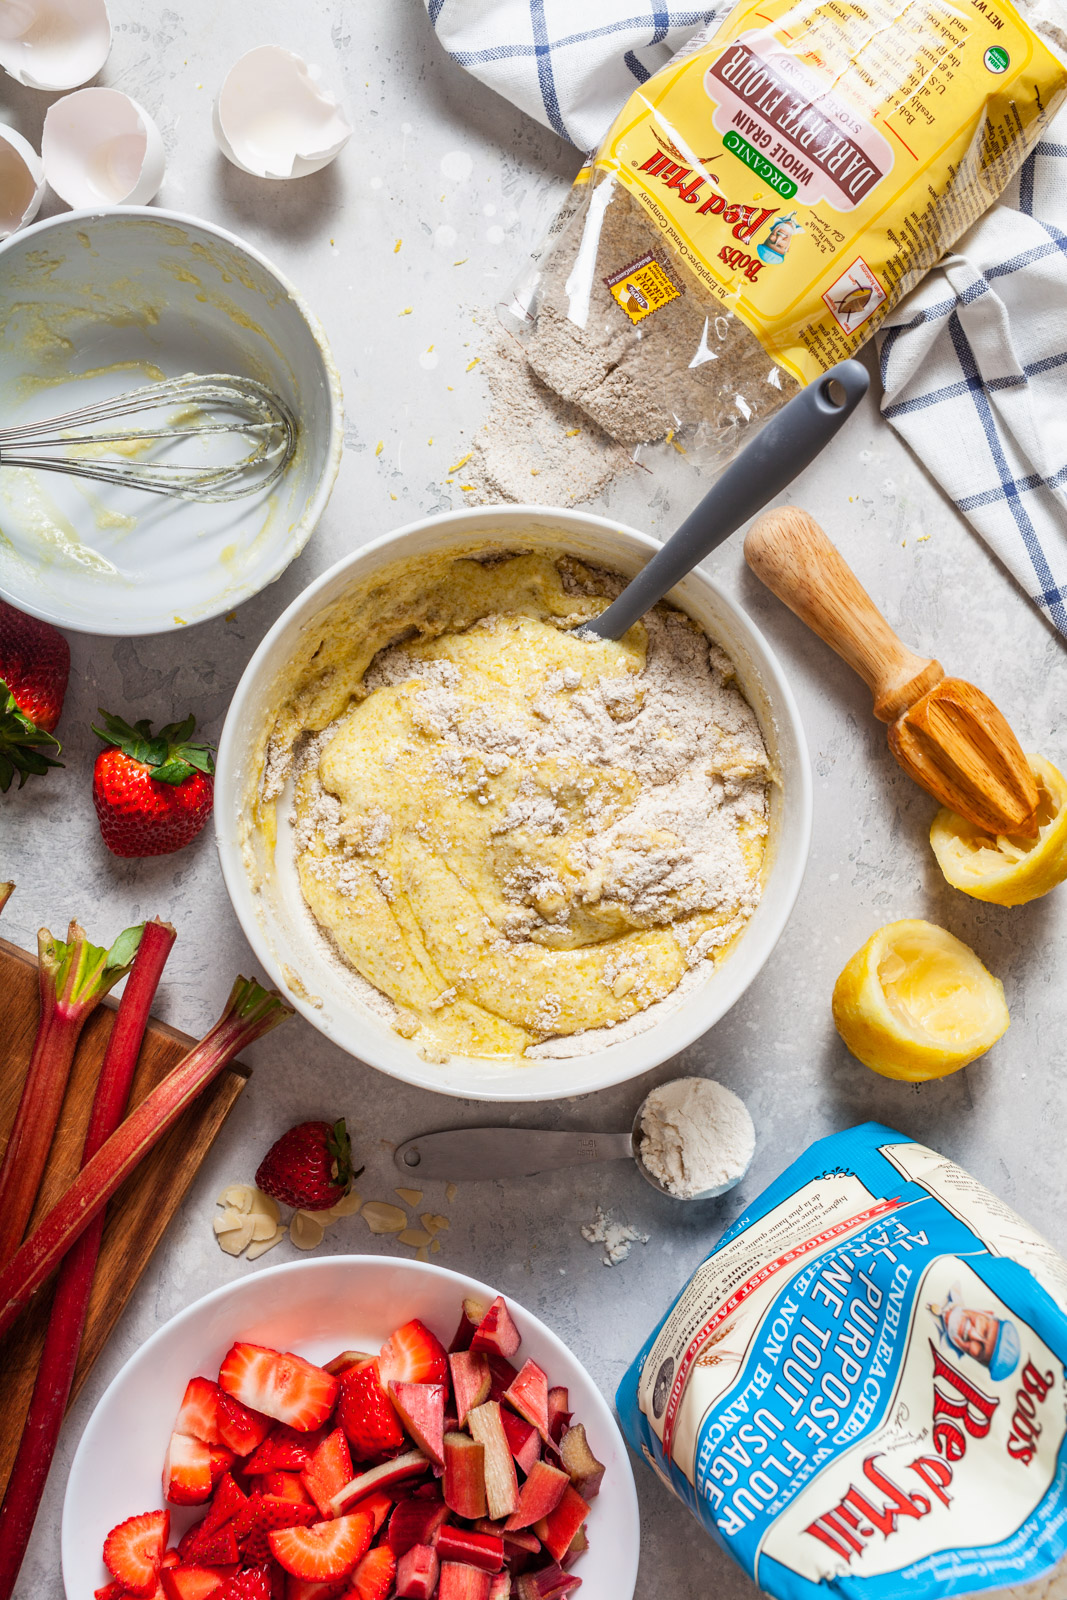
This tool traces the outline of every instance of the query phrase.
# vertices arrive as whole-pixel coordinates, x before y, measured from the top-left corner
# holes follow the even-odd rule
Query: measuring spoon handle
[[[394,1153],[395,1164],[408,1178],[468,1181],[533,1175],[545,1171],[598,1161],[632,1157],[631,1134],[556,1132],[508,1127],[488,1128],[458,1128],[428,1133],[401,1144]]]

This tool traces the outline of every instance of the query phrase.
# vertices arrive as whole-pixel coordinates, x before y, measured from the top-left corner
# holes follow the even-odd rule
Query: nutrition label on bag
[[[1065,89],[1065,71],[1006,0],[742,0],[710,38],[631,97],[596,157],[596,166],[615,173],[645,209],[650,220],[711,294],[741,318],[767,349],[800,383],[808,381],[863,343],[878,319],[991,203]]]

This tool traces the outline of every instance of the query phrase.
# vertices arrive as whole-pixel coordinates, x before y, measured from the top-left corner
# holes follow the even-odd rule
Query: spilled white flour
[[[610,1213],[606,1213],[597,1205],[594,1220],[580,1227],[582,1236],[588,1243],[604,1245],[602,1258],[603,1264],[610,1267],[625,1261],[630,1254],[634,1243],[638,1242],[646,1244],[650,1238],[631,1225],[616,1223]]]

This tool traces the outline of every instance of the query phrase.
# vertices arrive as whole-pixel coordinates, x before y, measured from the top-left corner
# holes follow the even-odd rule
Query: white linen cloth
[[[1061,113],[1001,200],[887,320],[879,336],[884,414],[1050,622],[1067,638],[1067,112]],[[698,31],[729,9],[731,1],[688,7],[652,0],[424,0],[431,20],[447,53],[485,83],[581,149],[593,149],[627,97]]]

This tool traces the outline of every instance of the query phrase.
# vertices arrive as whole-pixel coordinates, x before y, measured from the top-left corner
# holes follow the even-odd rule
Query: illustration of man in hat
[[[930,1303],[927,1308],[938,1322],[941,1337],[958,1355],[966,1354],[987,1367],[993,1380],[999,1381],[1009,1376],[1017,1366],[1021,1351],[1018,1333],[1013,1322],[1000,1318],[992,1311],[975,1310],[965,1306],[960,1288],[954,1285],[946,1300],[940,1304]]]

